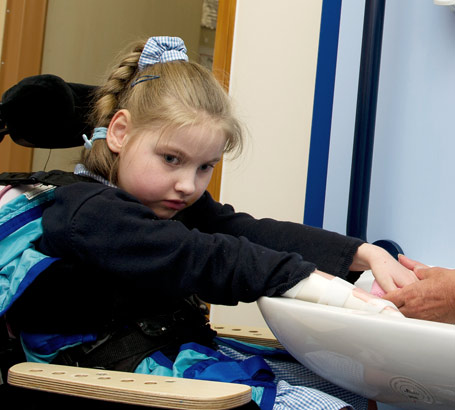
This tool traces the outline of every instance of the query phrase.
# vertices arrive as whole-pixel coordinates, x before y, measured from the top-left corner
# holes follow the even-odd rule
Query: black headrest
[[[89,111],[91,99],[96,87],[88,85],[72,83],[67,83],[59,77],[52,75],[45,74],[26,78],[6,91],[3,95],[0,107],[0,121],[7,127],[2,134],[8,134],[17,144],[29,147],[44,148],[66,148],[79,146],[83,144],[82,134],[90,134],[90,128],[87,123],[87,115]]]

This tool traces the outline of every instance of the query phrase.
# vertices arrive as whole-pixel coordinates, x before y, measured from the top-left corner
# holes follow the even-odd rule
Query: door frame
[[[41,69],[47,9],[47,0],[7,0],[6,5],[1,58],[0,79],[0,95],[23,78],[39,74]],[[13,171],[29,172],[31,168],[33,149],[20,146],[14,143],[7,135],[0,144],[0,172]]]
[[[217,22],[215,40],[214,54],[212,70],[215,76],[227,92],[229,89],[229,85],[231,62],[233,42],[235,18],[236,6],[236,0],[219,0]],[[217,202],[220,198],[222,170],[223,164],[221,160],[214,169],[211,180],[207,188],[208,191]]]

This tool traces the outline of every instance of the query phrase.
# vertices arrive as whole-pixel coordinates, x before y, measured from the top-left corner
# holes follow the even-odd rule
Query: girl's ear
[[[131,116],[128,110],[122,109],[117,112],[112,118],[107,131],[106,140],[108,146],[111,151],[115,153],[120,153],[125,144],[128,132],[131,128]]]

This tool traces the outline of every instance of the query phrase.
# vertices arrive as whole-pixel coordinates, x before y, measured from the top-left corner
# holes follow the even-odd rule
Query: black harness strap
[[[108,370],[115,370],[133,372],[142,360],[154,352],[160,350],[171,359],[175,357],[181,344],[188,342],[195,342],[214,348],[213,339],[216,335],[215,331],[211,329],[206,316],[206,306],[201,304],[197,297],[193,296],[184,300],[179,308],[173,312],[153,316],[141,319],[111,331],[107,331],[105,336],[101,336],[96,342],[78,345],[67,349],[61,350],[52,363],[81,367],[102,368]]]
[[[96,182],[92,179],[87,177],[76,175],[74,173],[57,170],[53,170],[48,172],[42,171],[32,173],[14,172],[5,172],[0,174],[0,185],[11,185],[15,186],[25,184],[23,185],[28,185],[40,183],[47,185],[63,186],[78,182]]]
[[[100,368],[110,370],[114,369],[120,371],[132,372],[143,359],[152,353],[171,344],[171,340],[168,336],[154,337],[150,337],[143,333],[138,327],[134,325],[130,327],[98,341],[93,345],[81,345],[66,349],[61,351],[52,363],[66,365],[81,367]]]

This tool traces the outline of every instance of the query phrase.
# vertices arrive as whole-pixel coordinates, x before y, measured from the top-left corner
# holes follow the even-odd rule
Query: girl
[[[85,149],[75,173],[99,182],[80,182],[55,189],[55,202],[43,213],[43,235],[38,244],[40,252],[62,259],[40,275],[24,294],[12,313],[18,327],[29,359],[156,373],[176,372],[181,355],[189,349],[185,342],[192,342],[190,352],[216,358],[217,363],[232,360],[241,367],[248,356],[238,344],[235,349],[216,339],[207,325],[194,295],[209,303],[236,305],[239,301],[252,302],[263,296],[283,296],[399,315],[393,306],[358,290],[352,286],[362,270],[371,269],[382,288],[389,291],[415,281],[415,275],[395,261],[386,251],[357,239],[297,224],[266,219],[258,220],[244,213],[236,213],[231,206],[215,202],[206,191],[213,169],[224,153],[238,154],[242,147],[242,129],[232,113],[228,97],[209,71],[188,60],[183,42],[179,38],[156,37],[135,45],[114,69],[105,84],[97,90],[92,114],[93,136],[85,139]],[[268,365],[285,380],[282,362],[271,359],[260,364],[261,373],[270,375],[257,379],[257,372],[239,381],[254,385],[254,400],[264,408],[287,408],[285,403],[291,399],[290,409],[303,408],[316,396],[322,408],[343,408],[346,403],[311,389],[276,381]],[[292,364],[296,384],[304,384],[337,393],[361,408],[366,401],[321,381],[315,384],[302,380],[302,365]],[[211,377],[191,366],[182,369],[184,377]]]

